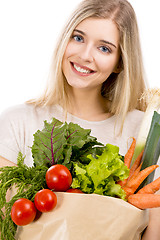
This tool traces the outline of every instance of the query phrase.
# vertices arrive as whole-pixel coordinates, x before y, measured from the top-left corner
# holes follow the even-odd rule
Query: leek
[[[140,128],[136,143],[136,145],[132,161],[132,165],[133,163],[137,157],[141,152],[144,149],[149,131],[151,127],[152,118],[154,114],[155,110],[158,113],[160,113],[160,89],[149,89],[143,94],[141,99],[142,99],[147,106]]]
[[[160,155],[160,113],[159,115],[160,109],[160,90],[158,89],[154,89],[150,90],[142,96],[146,99],[144,100],[149,102],[145,113],[144,114],[144,118],[143,118],[136,144],[135,151],[132,162],[132,164],[143,149],[144,149],[144,151],[142,159],[143,164],[142,165],[142,169],[154,164],[157,164],[158,159]],[[141,187],[151,182],[152,182],[154,176],[154,172],[147,177],[141,186]]]
[[[157,164],[158,159],[160,155],[160,114],[158,114],[155,110],[152,120],[151,125],[147,138],[142,159],[142,168],[140,169],[143,169],[151,165]],[[153,181],[155,171],[154,171],[146,178],[142,185],[144,186],[145,185]]]

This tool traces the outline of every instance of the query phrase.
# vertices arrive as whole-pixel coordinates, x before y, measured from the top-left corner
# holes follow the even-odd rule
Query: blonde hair
[[[51,64],[50,80],[44,93],[41,97],[35,100],[31,101],[39,105],[44,105],[61,104],[65,110],[69,102],[68,89],[68,85],[62,71],[62,60],[67,45],[74,30],[79,23],[85,19],[90,17],[95,18],[100,18],[111,19],[116,25],[119,31],[120,37],[120,47],[121,55],[119,64],[120,72],[118,73],[112,73],[109,77],[103,84],[101,93],[105,97],[110,100],[111,103],[109,111],[114,114],[121,116],[122,123],[123,123],[127,112],[136,108],[142,110],[141,104],[139,99],[146,87],[146,84],[144,78],[144,72],[142,60],[142,56],[140,44],[138,27],[135,13],[130,3],[126,0],[83,0],[78,6],[76,10],[73,13],[70,19],[66,25],[60,38],[54,53],[52,65]]]

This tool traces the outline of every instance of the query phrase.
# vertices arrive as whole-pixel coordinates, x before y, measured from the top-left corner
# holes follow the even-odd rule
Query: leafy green
[[[125,166],[123,160],[122,162],[122,157],[119,153],[119,148],[116,146],[109,144],[107,144],[102,154],[96,158],[90,155],[88,156],[91,160],[89,164],[87,165],[80,164],[76,163],[74,163],[74,175],[72,184],[72,188],[80,188],[83,192],[88,193],[93,193],[115,197],[119,197],[125,200],[125,193],[124,191],[119,184],[116,184],[117,181],[126,179],[128,177],[129,173],[129,169]]]
[[[128,168],[124,166],[123,157],[119,155],[119,148],[115,146],[108,144],[105,146],[98,142],[96,138],[90,135],[91,131],[90,129],[82,129],[79,125],[71,123],[63,123],[53,117],[51,122],[44,121],[44,127],[41,132],[39,129],[34,135],[34,141],[31,149],[34,163],[34,167],[29,167],[24,164],[24,158],[21,152],[17,158],[17,166],[13,166],[11,167],[7,166],[0,169],[0,222],[1,240],[14,240],[17,227],[11,219],[10,213],[13,203],[20,198],[26,198],[34,201],[35,194],[40,190],[47,187],[45,179],[46,172],[51,165],[56,164],[63,164],[69,168],[73,177],[73,187],[81,188],[86,193],[94,193],[118,197],[125,199],[125,194],[120,185],[116,184],[116,181],[124,179],[128,177]],[[6,201],[7,191],[14,187],[16,188],[16,193],[8,202]]]
[[[10,214],[12,206],[15,201],[20,198],[27,198],[33,201],[34,199],[35,194],[40,190],[47,187],[46,184],[45,179],[45,175],[48,168],[45,166],[27,167],[24,163],[24,158],[21,153],[19,153],[17,161],[17,166],[13,166],[11,167],[7,166],[2,168],[0,168],[0,210],[0,224],[1,240],[11,240],[16,238],[14,238],[16,231],[17,227],[12,220]],[[7,191],[15,186],[16,189],[16,193],[7,203],[6,198]],[[1,210],[4,209],[4,211]]]
[[[64,164],[70,169],[72,165],[72,162],[82,162],[87,164],[90,160],[87,157],[88,154],[101,154],[104,149],[97,146],[103,146],[103,144],[99,143],[96,138],[90,135],[91,131],[90,129],[85,129],[81,128],[78,124],[71,123],[63,123],[58,120],[53,118],[51,122],[44,121],[44,127],[41,132],[39,129],[34,135],[34,141],[31,149],[32,151],[32,156],[34,160],[34,165],[36,166],[41,165],[50,166],[54,164]]]

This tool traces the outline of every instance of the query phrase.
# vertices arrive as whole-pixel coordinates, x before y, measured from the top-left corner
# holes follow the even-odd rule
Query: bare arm
[[[149,224],[142,238],[142,240],[159,240],[160,238],[160,207],[158,208],[156,208],[150,209],[149,214]],[[157,194],[160,194],[160,191],[158,191]]]
[[[9,166],[15,166],[17,165],[12,162],[6,159],[1,156],[0,157],[0,167]]]
[[[0,157],[0,167],[9,166],[15,166],[17,165],[12,162],[6,159],[1,156]],[[6,200],[8,201],[9,200],[11,196],[11,192],[9,192],[11,191],[7,192]]]

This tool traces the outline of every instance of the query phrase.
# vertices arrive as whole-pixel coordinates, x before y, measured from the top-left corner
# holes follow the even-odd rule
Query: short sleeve
[[[19,147],[18,136],[19,130],[18,132],[16,121],[16,112],[9,110],[7,110],[0,115],[0,156],[1,156],[15,163],[16,163],[17,159],[18,152],[20,151]]]

